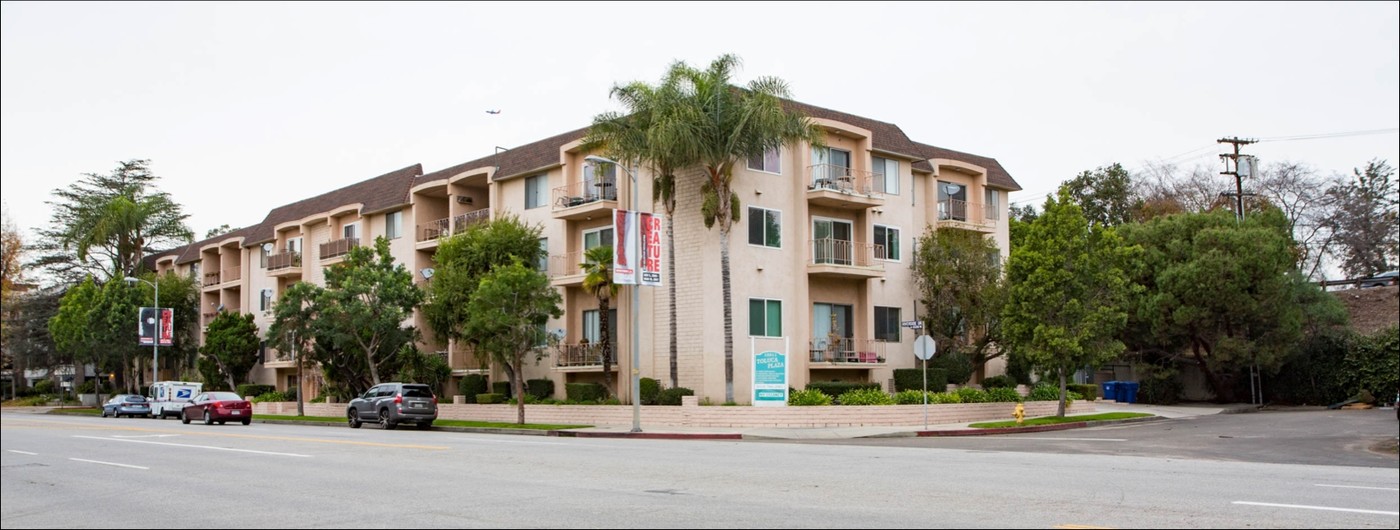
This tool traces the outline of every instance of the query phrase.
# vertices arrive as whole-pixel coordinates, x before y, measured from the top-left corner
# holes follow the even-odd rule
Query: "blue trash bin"
[[[1119,392],[1123,399],[1119,400],[1128,403],[1136,403],[1137,395],[1140,386],[1138,382],[1121,382]]]
[[[1108,381],[1101,383],[1101,399],[1107,401],[1112,400],[1116,400],[1116,396],[1118,381]]]

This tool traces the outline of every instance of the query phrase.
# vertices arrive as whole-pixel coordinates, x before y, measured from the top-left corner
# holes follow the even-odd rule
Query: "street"
[[[4,527],[457,527],[850,527],[1278,527],[1395,528],[1400,525],[1400,491],[1394,459],[1369,466],[1264,463],[1192,457],[1075,453],[1053,440],[1004,441],[997,437],[952,440],[906,439],[876,443],[786,443],[562,438],[263,424],[211,426],[154,420],[32,415],[5,412],[0,418],[3,433],[0,520]],[[1100,428],[1039,434],[1036,438],[1119,438]]]

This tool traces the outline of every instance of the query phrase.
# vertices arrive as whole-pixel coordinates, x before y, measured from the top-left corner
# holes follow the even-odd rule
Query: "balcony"
[[[217,290],[221,282],[221,272],[211,272],[203,274],[202,289],[206,291],[213,290]]]
[[[886,353],[889,342],[873,339],[837,338],[818,338],[809,341],[809,368],[874,368],[886,366]]]
[[[460,233],[466,230],[470,225],[491,220],[491,213],[490,209],[481,209],[454,216],[452,219],[452,234]]]
[[[601,344],[577,343],[575,344],[561,344],[556,348],[555,369],[563,371],[588,371],[601,370],[603,364],[602,359],[603,350]],[[617,370],[617,350],[614,345],[613,352],[613,369]]]
[[[994,232],[999,221],[999,211],[996,207],[988,208],[981,204],[954,199],[945,199],[938,202],[938,212],[936,222],[938,228],[955,228],[985,232]]]
[[[807,197],[810,204],[847,209],[863,209],[884,204],[883,194],[874,191],[874,173],[830,164],[819,164],[808,167],[808,188]]]
[[[549,257],[548,275],[553,286],[560,287],[581,286],[585,275],[580,265],[583,261],[583,252],[576,251],[561,255],[554,255]]]
[[[225,269],[220,272],[221,280],[225,284],[225,287],[238,287],[237,282],[241,281],[241,267],[234,267]]]
[[[344,238],[323,243],[319,245],[320,258],[323,262],[340,258],[348,254],[350,250],[359,246],[359,238]]]
[[[296,368],[296,361],[291,355],[287,354],[278,353],[275,357],[267,360],[263,364],[265,368],[274,369],[281,369]],[[272,352],[268,351],[270,357]]]
[[[297,277],[301,276],[302,270],[302,262],[301,253],[297,251],[286,251],[268,256],[267,269],[269,275],[275,277]]]
[[[207,312],[201,314],[203,321],[207,323],[217,317],[218,313],[216,312]]]
[[[555,219],[581,220],[601,216],[611,215],[611,210],[617,208],[617,192],[614,179],[585,180],[574,182],[562,187],[554,188],[552,199],[552,212]]]
[[[439,350],[434,353],[447,364],[451,369],[453,375],[483,374],[487,373],[487,369],[481,363],[474,353],[473,349],[468,346],[459,345],[454,351],[444,350]]]
[[[809,240],[811,252],[810,259],[807,267],[809,276],[849,279],[869,279],[885,276],[884,265],[875,261],[875,255],[884,255],[884,245],[856,242],[834,239]]]

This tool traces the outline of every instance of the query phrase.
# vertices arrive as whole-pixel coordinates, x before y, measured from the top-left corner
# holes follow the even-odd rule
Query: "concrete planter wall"
[[[864,426],[922,426],[924,417],[922,405],[894,405],[886,406],[755,407],[741,406],[644,406],[641,410],[642,426],[711,427],[745,428],[750,427],[801,428]],[[530,423],[608,426],[631,426],[633,408],[629,405],[526,405],[526,421]],[[931,424],[958,423],[1011,419],[1016,403],[929,404],[928,417]],[[446,419],[513,423],[518,418],[515,405],[439,404],[439,418]],[[305,405],[306,414],[312,416],[345,417],[345,405],[318,403]],[[296,414],[296,404],[267,402],[254,405],[254,414]],[[1025,415],[1031,417],[1053,415],[1056,411],[1057,401],[1025,402]],[[1094,404],[1082,401],[1073,401],[1069,413],[1095,412]]]

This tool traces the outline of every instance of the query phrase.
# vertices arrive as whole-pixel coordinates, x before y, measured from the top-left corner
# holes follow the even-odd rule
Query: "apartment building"
[[[897,125],[790,101],[826,130],[826,147],[788,146],[740,164],[733,184],[744,209],[730,236],[734,353],[734,394],[737,402],[749,402],[752,351],[785,350],[789,354],[791,387],[801,388],[809,381],[871,381],[888,384],[894,369],[915,367],[912,332],[898,324],[917,318],[917,287],[911,267],[915,241],[927,227],[975,231],[995,241],[1004,258],[1008,255],[1008,194],[1021,188],[995,159],[914,142]],[[426,174],[417,164],[272,210],[260,224],[150,257],[156,271],[189,274],[202,281],[202,325],[222,310],[253,313],[262,330],[270,326],[270,306],[295,281],[323,282],[325,268],[339,262],[350,249],[382,235],[390,239],[393,256],[413,271],[419,284],[430,282],[438,242],[472,224],[509,212],[538,227],[549,259],[539,264],[563,296],[565,314],[547,325],[561,340],[538,365],[527,366],[525,377],[553,379],[562,398],[565,383],[602,381],[598,300],[583,290],[580,264],[585,249],[610,243],[613,208],[663,212],[653,201],[651,175],[644,170],[588,162],[579,147],[586,129],[578,129]],[[677,384],[720,402],[726,390],[718,229],[705,229],[700,212],[700,173],[698,169],[679,178],[674,222],[677,289]],[[633,325],[640,339],[638,372],[670,386],[669,290],[665,287],[641,287],[636,323],[628,286],[611,302],[618,396],[627,402]],[[420,315],[411,322],[425,330],[422,349],[442,354],[453,368],[454,380],[475,372],[503,379],[500,369],[482,365],[461,345],[436,343]],[[269,349],[252,373],[253,379],[282,388],[303,384],[307,395],[316,396],[318,380],[297,381],[293,361]],[[987,376],[1005,370],[994,361]]]

